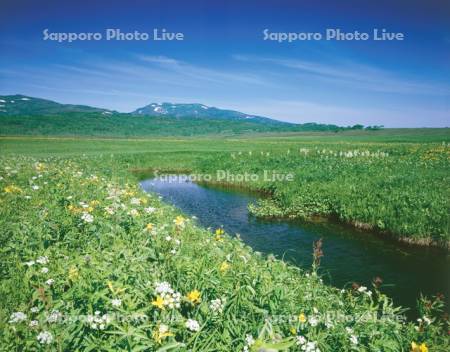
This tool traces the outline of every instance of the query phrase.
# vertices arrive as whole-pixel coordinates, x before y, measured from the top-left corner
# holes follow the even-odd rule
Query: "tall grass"
[[[223,153],[199,159],[196,168],[204,173],[216,174],[215,170],[226,170],[233,176],[249,172],[260,177],[243,183],[239,185],[273,195],[250,208],[256,216],[269,217],[309,218],[316,216],[331,216],[359,227],[381,231],[401,240],[421,244],[448,247],[450,242],[450,219],[448,215],[450,207],[450,172],[450,146],[445,143],[441,144],[417,144],[409,145],[399,144],[363,144],[358,146],[319,144],[288,146],[284,150],[267,148],[263,150]],[[293,181],[265,180],[263,174],[268,171],[280,174],[293,174]],[[232,182],[225,179],[223,183]]]

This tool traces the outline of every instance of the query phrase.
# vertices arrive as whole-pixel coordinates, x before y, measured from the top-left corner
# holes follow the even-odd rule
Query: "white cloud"
[[[432,95],[450,95],[450,86],[435,82],[424,82],[412,79],[401,77],[389,71],[372,66],[351,62],[339,62],[334,65],[325,64],[295,59],[274,58],[266,57],[257,57],[241,55],[233,55],[234,59],[240,61],[265,63],[291,69],[293,73],[314,75],[318,79],[325,80],[356,89],[364,89],[372,91],[407,94]]]

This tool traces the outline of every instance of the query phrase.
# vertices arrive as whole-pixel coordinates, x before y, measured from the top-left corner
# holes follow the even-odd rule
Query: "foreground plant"
[[[1,261],[0,346],[5,351],[26,350],[105,351],[118,350],[141,351],[172,350],[189,351],[350,351],[443,351],[448,348],[447,321],[441,317],[443,310],[441,299],[422,299],[420,322],[405,322],[402,318],[402,309],[395,307],[390,299],[380,292],[378,283],[372,290],[361,287],[343,290],[324,285],[317,272],[322,254],[321,242],[316,244],[314,250],[314,266],[311,272],[305,272],[274,258],[265,258],[255,253],[237,238],[231,238],[220,229],[213,233],[196,225],[194,221],[161,202],[158,196],[143,194],[125,172],[111,173],[111,165],[91,158],[40,159],[22,158],[2,158],[0,171],[1,181],[0,190]],[[31,182],[40,188],[30,188]]]

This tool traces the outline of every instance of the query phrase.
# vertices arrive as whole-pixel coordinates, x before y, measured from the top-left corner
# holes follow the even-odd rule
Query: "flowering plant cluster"
[[[255,253],[239,239],[228,236],[223,229],[208,230],[198,226],[195,221],[162,202],[157,196],[143,193],[128,174],[120,172],[112,159],[96,160],[90,157],[37,159],[21,157],[2,158],[0,170],[0,206],[2,276],[0,314],[5,319],[1,322],[0,345],[4,351],[22,350],[87,351],[116,350],[143,351],[170,350],[191,351],[415,351],[440,351],[446,349],[448,341],[443,331],[447,328],[438,316],[442,309],[442,299],[437,298],[424,304],[422,318],[416,322],[405,322],[390,318],[402,313],[377,287],[340,290],[324,284],[315,270],[308,274],[275,258],[265,258]],[[355,318],[350,321],[324,317],[330,312]],[[371,320],[362,322],[358,318],[369,312],[374,313]],[[275,319],[276,316],[296,317],[292,319]],[[32,181],[39,189],[28,187]]]

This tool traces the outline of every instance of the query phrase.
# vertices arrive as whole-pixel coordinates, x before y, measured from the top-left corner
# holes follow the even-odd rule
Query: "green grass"
[[[295,175],[293,182],[267,182],[263,181],[240,183],[239,186],[271,194],[271,198],[250,209],[257,216],[278,216],[303,219],[316,216],[323,216],[336,218],[343,222],[385,233],[402,241],[447,247],[450,240],[448,215],[450,194],[449,183],[449,150],[450,134],[448,129],[395,129],[379,131],[349,131],[338,133],[306,133],[284,135],[246,136],[227,138],[208,137],[200,138],[105,139],[85,138],[2,138],[0,144],[3,154],[20,154],[38,156],[58,155],[63,157],[81,155],[97,156],[116,160],[119,168],[151,170],[186,171],[216,175],[217,170],[227,170],[233,174],[253,173],[261,176],[264,171]],[[363,155],[352,156],[356,152]]]
[[[168,351],[238,351],[247,348],[251,351],[301,350],[308,340],[311,351],[410,351],[412,341],[434,351],[448,350],[447,323],[440,319],[443,304],[439,298],[421,301],[419,312],[424,319],[421,323],[401,321],[400,311],[376,286],[368,289],[354,287],[342,290],[324,285],[316,273],[320,250],[316,250],[315,265],[307,272],[270,257],[264,258],[239,241],[219,232],[212,233],[196,225],[194,219],[187,219],[153,195],[147,195],[138,188],[136,178],[129,173],[129,168],[161,165],[167,167],[194,167],[203,154],[228,153],[241,145],[233,141],[129,141],[49,140],[3,139],[1,143],[0,242],[1,301],[0,306],[0,349],[4,351]],[[166,281],[175,292],[161,292],[157,286]],[[180,293],[179,304],[171,307],[168,297]],[[259,146],[260,141],[253,141],[249,147]]]

